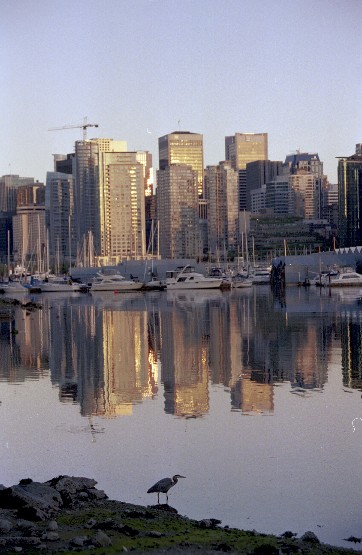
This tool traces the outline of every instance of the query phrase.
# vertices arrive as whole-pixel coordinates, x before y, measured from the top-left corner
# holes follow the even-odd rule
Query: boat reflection
[[[323,390],[326,383],[331,350],[338,345],[340,349],[343,383],[346,387],[361,389],[362,348],[358,339],[361,335],[362,313],[359,296],[347,296],[347,300],[328,297],[326,291],[313,293],[299,288],[287,293],[286,309],[281,310],[269,289],[253,288],[252,291],[179,291],[160,293],[103,296],[94,300],[91,296],[47,298],[43,304],[43,309],[30,312],[16,306],[6,313],[0,313],[0,354],[2,361],[0,380],[15,383],[48,377],[58,390],[60,402],[79,404],[81,414],[87,416],[96,415],[109,418],[132,414],[135,405],[149,399],[162,398],[165,413],[184,418],[199,418],[209,413],[209,386],[221,386],[230,398],[230,410],[248,414],[274,414],[276,384],[288,382],[292,393],[304,395]]]

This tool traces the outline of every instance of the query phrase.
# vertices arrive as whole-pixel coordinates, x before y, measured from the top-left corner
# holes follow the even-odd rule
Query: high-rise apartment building
[[[321,216],[323,182],[325,178],[323,174],[323,162],[321,162],[317,153],[305,153],[298,151],[296,153],[287,155],[283,167],[283,174],[289,174],[290,177],[289,182],[291,187],[294,192],[294,210],[296,215],[309,219],[319,219]]]
[[[116,259],[135,259],[144,257],[146,252],[145,247],[145,166],[138,161],[139,156],[137,152],[125,152],[121,153],[111,152],[102,152],[99,159],[100,217],[101,243],[100,256]]]
[[[145,255],[145,219],[144,200],[148,177],[147,170],[149,163],[149,158],[146,153],[138,152],[127,152],[127,146],[125,141],[115,141],[111,139],[93,139],[76,143],[74,167],[75,171],[74,200],[77,225],[76,227],[78,244],[80,246],[92,237],[95,254],[109,259],[113,263],[122,258],[137,258]]]
[[[37,270],[45,269],[45,265],[47,253],[47,245],[45,215],[45,188],[43,183],[37,183],[22,186],[17,189],[17,201],[16,215],[13,216],[13,249],[14,261],[23,264],[23,263],[33,261]]]
[[[25,177],[21,177],[18,175],[9,174],[0,177],[0,257],[3,262],[8,262],[9,253],[12,257],[13,249],[13,233],[12,218],[16,211],[16,193],[18,188],[22,186],[34,184],[34,178]]]
[[[75,261],[77,253],[77,245],[75,229],[74,203],[73,188],[73,176],[68,173],[54,172],[47,172],[45,198],[47,229],[48,227],[49,255],[51,260],[57,268],[68,267],[71,263]]]
[[[289,186],[291,190],[292,198],[292,213],[297,216],[307,219],[320,219],[320,179],[308,171],[299,170],[298,173],[289,176]]]
[[[199,256],[202,251],[200,233],[198,223],[198,172],[193,170],[190,166],[183,164],[173,164],[157,172],[157,210],[159,225],[159,232],[160,254],[163,258],[191,258]]]
[[[167,167],[173,164],[182,164],[190,166],[192,170],[197,171],[198,189],[199,198],[204,196],[203,175],[204,168],[203,151],[203,135],[186,131],[176,131],[158,139],[159,149],[159,169],[163,170]]]
[[[206,196],[208,203],[208,245],[210,253],[215,254],[237,247],[238,235],[238,172],[232,168],[230,161],[225,161],[216,166],[207,166],[205,173],[205,182]]]
[[[259,160],[268,160],[268,133],[235,133],[235,135],[225,137],[225,159],[231,161],[232,168],[239,172],[239,210],[243,210],[247,208],[246,191],[246,164]]]
[[[353,156],[340,158],[338,162],[338,190],[339,196],[338,200],[339,222],[339,237],[340,247],[358,246],[362,245],[362,222],[361,218],[362,210],[362,156],[357,154],[351,155]]]

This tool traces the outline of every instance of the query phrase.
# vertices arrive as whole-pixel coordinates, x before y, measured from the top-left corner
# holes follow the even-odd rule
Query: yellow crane
[[[98,127],[98,124],[90,123],[87,122],[87,117],[85,117],[84,120],[83,124],[73,125],[65,125],[61,127],[57,127],[48,129],[48,131],[52,131],[70,129],[78,128],[83,129],[83,141],[87,140],[87,131],[88,127]]]

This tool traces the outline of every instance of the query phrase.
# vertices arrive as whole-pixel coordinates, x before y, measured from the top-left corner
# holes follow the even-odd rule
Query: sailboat
[[[166,281],[159,279],[156,271],[154,271],[154,255],[153,251],[154,245],[154,239],[155,231],[154,226],[154,222],[152,219],[151,231],[151,235],[146,258],[146,263],[145,274],[147,270],[147,264],[150,245],[151,247],[151,267],[150,272],[151,278],[149,281],[145,281],[145,275],[144,277],[144,289],[151,291],[161,291],[166,289]],[[159,243],[158,224],[156,224],[157,238],[157,255],[159,252]]]

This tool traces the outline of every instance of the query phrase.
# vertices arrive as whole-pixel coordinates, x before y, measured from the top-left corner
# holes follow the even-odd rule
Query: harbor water
[[[33,310],[7,305],[0,310],[0,416],[1,483],[8,486],[28,477],[42,482],[60,474],[93,477],[110,498],[144,505],[157,503],[157,495],[145,493],[158,479],[176,474],[187,476],[169,491],[169,502],[179,513],[196,519],[218,518],[223,525],[278,534],[290,530],[300,535],[310,529],[321,541],[351,548],[345,538],[362,536],[362,490],[359,474],[362,456],[362,296],[359,288],[336,290],[321,288],[286,287],[283,296],[275,297],[268,285],[228,291],[194,291],[74,294],[44,294],[31,297],[43,307]]]

